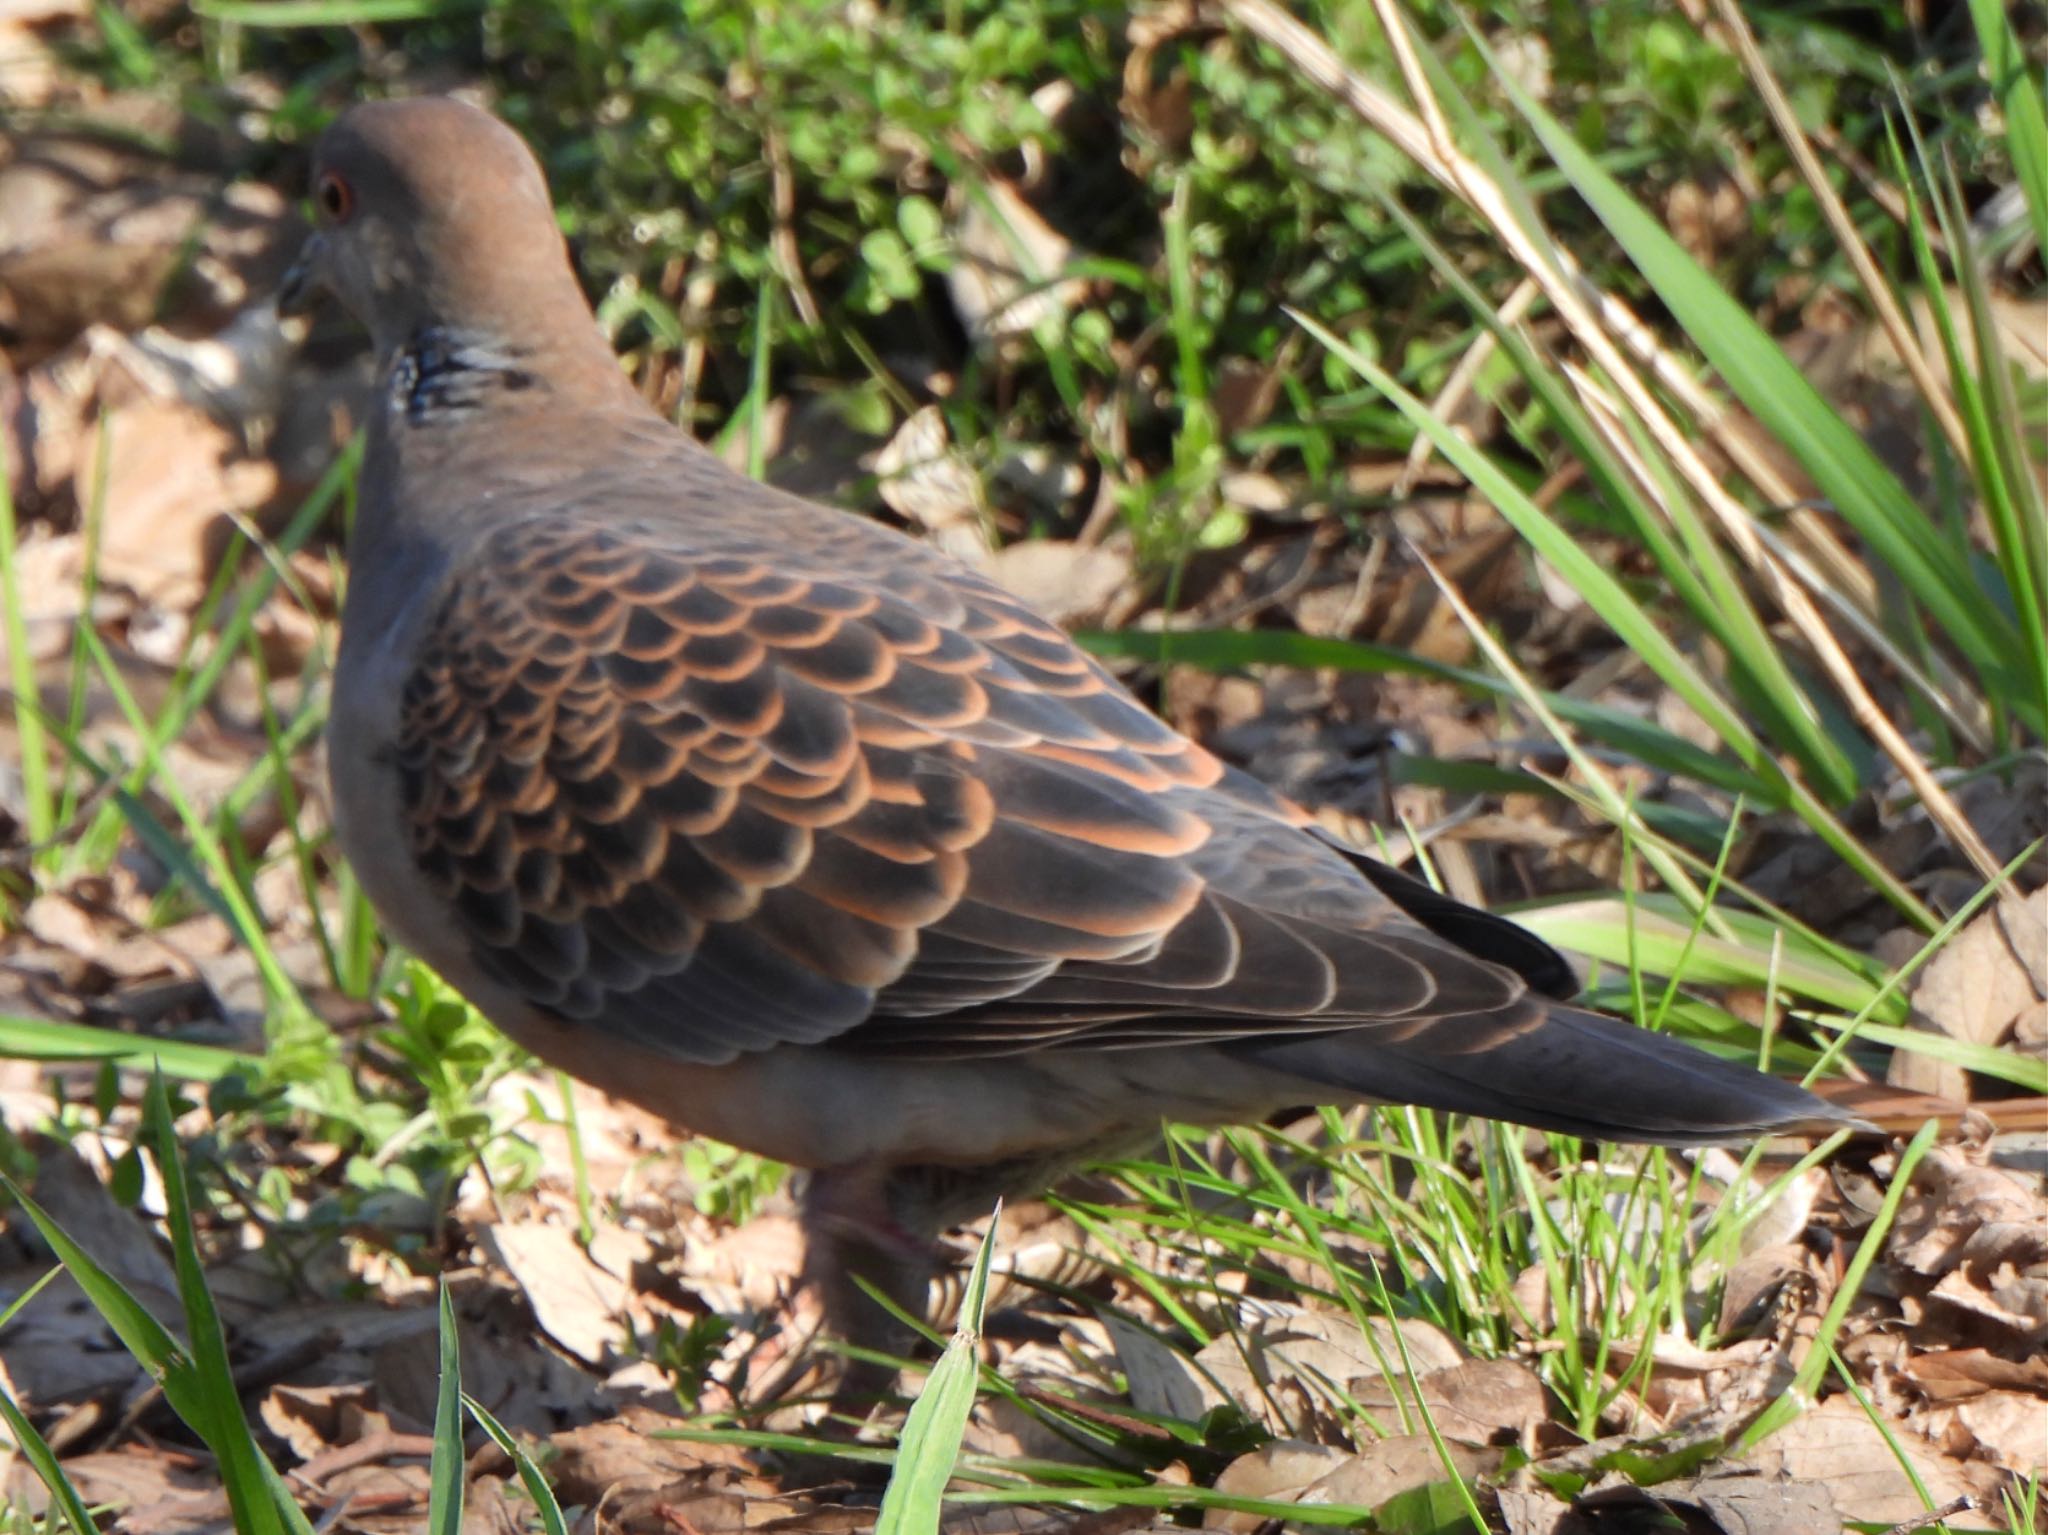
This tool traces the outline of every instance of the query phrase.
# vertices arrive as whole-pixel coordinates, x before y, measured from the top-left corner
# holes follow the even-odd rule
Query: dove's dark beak
[[[315,233],[309,237],[281,281],[276,300],[277,311],[282,316],[289,317],[307,314],[328,290],[325,274],[326,247],[323,234]]]

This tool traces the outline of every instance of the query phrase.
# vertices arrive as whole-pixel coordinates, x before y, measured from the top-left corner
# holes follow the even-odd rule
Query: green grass
[[[1132,73],[1124,10],[1080,0],[847,8],[690,0],[677,7],[341,0],[287,6],[214,0],[196,7],[197,48],[141,23],[103,27],[103,70],[219,116],[247,113],[246,71],[284,85],[248,164],[277,171],[359,83],[358,37],[489,78],[545,158],[601,315],[643,382],[671,387],[700,436],[739,438],[758,473],[774,401],[802,391],[884,432],[929,395],[910,358],[941,365],[947,432],[977,472],[1046,445],[1085,465],[1161,608],[1179,611],[1192,569],[1272,534],[1224,494],[1227,474],[1254,467],[1302,488],[1320,519],[1362,545],[1394,505],[1347,489],[1343,469],[1429,444],[1707,730],[1686,736],[1531,668],[1479,614],[1468,666],[1263,625],[1088,635],[1142,681],[1168,666],[1421,674],[1555,740],[1568,772],[1512,761],[1403,764],[1413,776],[1527,792],[1626,843],[1626,887],[1530,906],[1528,925],[1600,963],[1600,1000],[1727,1055],[1812,1074],[1914,1050],[2032,1093],[2048,1092],[2038,1061],[1910,1028],[1903,1000],[1911,971],[2001,887],[2021,849],[1979,849],[1950,798],[1965,778],[2008,774],[2048,736],[2048,519],[2041,502],[2043,391],[2000,358],[1969,214],[1989,177],[2017,177],[2036,238],[2048,232],[2048,145],[2039,78],[1998,5],[1972,0],[1970,38],[1926,50],[1885,7],[1746,10],[1801,122],[1826,126],[1899,192],[1896,218],[1852,175],[1807,182],[1732,54],[1658,5],[1559,11],[1415,4],[1391,37],[1366,7],[1301,5],[1330,58],[1387,96],[1370,123],[1307,67],[1242,29],[1168,37]],[[100,633],[81,625],[54,691],[28,659],[15,502],[0,480],[0,605],[26,815],[0,914],[141,847],[170,871],[154,920],[213,912],[257,960],[268,1020],[259,1053],[78,1023],[0,1018],[0,1053],[102,1066],[102,1092],[54,1117],[57,1134],[101,1134],[145,1066],[205,1096],[210,1129],[180,1143],[162,1082],[148,1088],[147,1145],[165,1179],[184,1336],[159,1325],[33,1205],[21,1206],[218,1465],[241,1530],[304,1527],[247,1423],[203,1277],[201,1232],[254,1211],[273,1241],[343,1241],[394,1194],[433,1212],[429,1228],[383,1238],[420,1271],[462,1261],[441,1220],[470,1169],[514,1193],[540,1173],[531,1135],[574,1108],[490,1094],[524,1059],[429,973],[387,952],[367,906],[305,824],[295,767],[322,721],[326,635],[306,679],[267,679],[266,746],[219,808],[195,806],[165,761],[237,665],[261,668],[257,612],[293,592],[287,565],[354,496],[350,449],[272,542],[239,546],[200,606],[160,707],[138,704]],[[1118,1166],[1124,1198],[1069,1206],[1137,1302],[1128,1317],[1186,1353],[1234,1329],[1222,1278],[1372,1319],[1426,1319],[1481,1356],[1532,1359],[1573,1431],[1600,1433],[1665,1332],[1712,1347],[1716,1292],[1745,1231],[1826,1147],[1766,1179],[1754,1153],[1708,1203],[1704,1167],[1661,1152],[1593,1160],[1584,1147],[1403,1109],[1307,1132],[1174,1133],[1165,1156]],[[1481,1511],[1461,1478],[1380,1510],[1264,1504],[1205,1485],[1256,1437],[1239,1417],[1118,1429],[977,1372],[970,1340],[950,1347],[905,1431],[893,1527],[930,1529],[944,1501],[1213,1510],[1413,1531],[1472,1527]],[[1958,430],[1930,430],[1927,484],[1908,486],[1786,357],[1771,312],[1784,292],[1925,303],[1935,334],[1924,361]],[[944,292],[957,213],[1017,176],[1035,140],[1069,170],[1045,204],[1077,243],[1081,301],[996,349],[963,344]],[[1894,973],[1745,887],[1735,855],[1744,838],[1791,830],[1824,846],[1928,945]],[[458,1528],[466,1422],[511,1453],[541,1529],[564,1526],[537,1458],[463,1396],[446,1289],[432,1527]],[[332,990],[377,1004],[380,1024],[337,1036],[282,964],[256,877],[274,862],[296,880]],[[1924,809],[1984,883],[1962,914],[1934,908],[1871,834],[1883,813]],[[1086,1465],[1006,1465],[956,1452],[974,1390],[1000,1393],[1097,1457]],[[1740,171],[1766,190],[1709,268],[1668,234],[1658,208],[1681,181]],[[1765,464],[1708,470],[1711,406],[1744,405],[1818,488],[1824,506],[1794,505]],[[690,1171],[707,1214],[743,1219],[781,1175],[759,1159],[700,1145]],[[1050,125],[1030,93],[1055,78],[1096,106],[1138,86],[1180,113]],[[94,1526],[31,1424],[2,1397],[0,1415],[56,1498],[45,1528]],[[1501,424],[1477,441],[1435,406],[1461,357],[1485,345],[1476,387]],[[1816,1345],[1796,1383],[1741,1431],[1754,1442],[1830,1388],[1831,1351]],[[303,1133],[341,1147],[338,1178],[261,1165],[265,1139]],[[133,744],[115,761],[81,739],[88,688],[127,713]],[[1831,1340],[1877,1251],[1923,1131],[1821,1329]],[[1263,418],[1226,416],[1221,381],[1248,365],[1275,381]],[[274,794],[294,829],[269,849],[245,846],[243,813]],[[1613,334],[1589,293],[1653,321],[1656,356]],[[1086,507],[1033,508],[1013,535],[1073,536]],[[786,1451],[815,1444],[706,1418],[694,1431]],[[1500,54],[1534,37],[1547,49],[1547,88]],[[1719,1005],[1727,987],[1766,996],[1762,1028]],[[2039,1520],[2038,1480],[2007,1493],[2013,1528]],[[1860,232],[1883,296],[1834,239],[1842,223]],[[1198,1284],[1147,1267],[1153,1243],[1184,1258]],[[600,1214],[578,1153],[575,1197],[586,1234]],[[1519,320],[1501,310],[1524,277],[1539,296]],[[1515,1281],[1533,1269],[1546,1302],[1534,1315]],[[1168,1458],[1194,1468],[1195,1486],[1161,1484]],[[1616,1465],[1666,1472],[1647,1449]],[[1405,122],[1426,152],[1392,147]]]

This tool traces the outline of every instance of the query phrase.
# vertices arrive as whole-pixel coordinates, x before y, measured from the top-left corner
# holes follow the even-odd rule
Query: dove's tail
[[[1711,1055],[1691,1045],[1593,1012],[1531,998],[1542,1017],[1502,1038],[1498,1015],[1476,1020],[1469,1033],[1447,1018],[1403,1041],[1371,1027],[1246,1049],[1258,1063],[1373,1102],[1413,1104],[1607,1141],[1685,1145],[1737,1141],[1766,1133],[1870,1128],[1862,1121],[1794,1084]],[[1464,1052],[1444,1047],[1460,1036],[1485,1042]]]

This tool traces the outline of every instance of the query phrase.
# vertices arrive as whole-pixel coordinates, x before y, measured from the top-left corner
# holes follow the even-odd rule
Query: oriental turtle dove
[[[318,226],[285,288],[288,308],[325,289],[369,328],[378,360],[329,734],[337,837],[390,931],[541,1058],[700,1132],[809,1169],[822,1273],[863,1272],[914,1304],[936,1230],[1093,1152],[1145,1142],[1163,1119],[1235,1123],[1314,1103],[1413,1103],[1597,1138],[1684,1144],[1843,1124],[1843,1115],[1799,1088],[1565,1002],[1577,982],[1559,955],[1510,922],[1461,905],[1324,834],[1300,809],[1167,726],[1058,629],[984,576],[888,528],[745,479],[654,412],[626,381],[573,276],[542,173],[519,137],[487,113],[445,98],[357,106],[319,141],[312,186]]]

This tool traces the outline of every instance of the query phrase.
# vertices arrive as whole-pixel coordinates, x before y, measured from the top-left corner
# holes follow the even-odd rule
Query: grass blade
[[[438,1325],[439,1381],[433,1436],[427,1528],[431,1535],[459,1535],[463,1519],[465,1466],[462,1426],[463,1401],[460,1374],[459,1339],[451,1295],[444,1277],[438,1288]]]
[[[544,1535],[568,1535],[568,1525],[558,1501],[542,1473],[531,1457],[502,1424],[485,1408],[472,1398],[464,1396],[463,1401],[469,1413],[485,1432],[512,1461],[520,1477],[522,1485],[538,1511]]]
[[[60,1466],[53,1451],[9,1393],[0,1388],[0,1421],[4,1421],[15,1448],[29,1463],[49,1494],[53,1508],[73,1535],[100,1535],[81,1497]]]
[[[0,635],[4,635],[9,667],[8,683],[20,755],[20,770],[29,842],[36,845],[48,840],[54,829],[54,806],[48,771],[48,755],[33,655],[30,649],[19,582],[18,527],[7,464],[0,460]]]
[[[1989,688],[2014,690],[2022,683],[2008,659],[2021,651],[2019,635],[1974,579],[1964,549],[1932,532],[1927,519],[1899,481],[1768,335],[1548,112],[1502,71],[1497,76],[1558,167],[1565,173],[1739,399],[1759,420],[1768,421],[1826,496],[1890,566],[1970,660]],[[2048,728],[2048,718],[2030,720],[2036,731]]]
[[[2027,57],[2002,0],[1970,0],[1970,12],[1980,41],[1991,86],[2005,120],[2007,144],[2017,182],[2021,187],[2038,249],[2048,252],[2048,112],[2043,105],[2043,83],[2040,73],[2028,65]]]
[[[174,1266],[191,1342],[192,1373],[188,1407],[179,1412],[215,1453],[221,1478],[239,1535],[284,1535],[289,1527],[305,1528],[303,1518],[287,1519],[274,1494],[272,1469],[254,1441],[244,1415],[222,1325],[208,1288],[199,1252],[185,1172],[164,1077],[152,1075],[145,1111],[155,1128],[155,1150],[163,1183]],[[297,1505],[286,1498],[285,1505],[297,1517]]]
[[[0,1015],[0,1056],[46,1062],[110,1061],[123,1066],[154,1066],[173,1078],[211,1083],[235,1070],[254,1069],[258,1064],[253,1058],[224,1048],[176,1040],[129,1034],[106,1028],[31,1017]]]
[[[964,1294],[958,1327],[908,1415],[896,1462],[875,1527],[876,1535],[935,1535],[942,1517],[946,1490],[952,1477],[964,1431],[974,1403],[979,1376],[979,1337],[997,1223],[992,1220],[981,1244]]]

